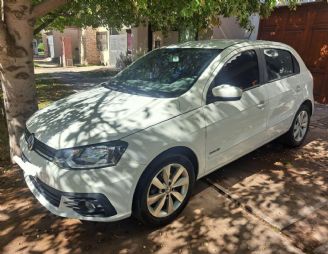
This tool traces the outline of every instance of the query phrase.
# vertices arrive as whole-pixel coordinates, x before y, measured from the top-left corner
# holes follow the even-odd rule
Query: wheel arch
[[[310,109],[311,117],[313,113],[313,105],[311,100],[307,99],[301,104],[301,106],[304,105],[306,106]]]
[[[197,179],[199,171],[199,162],[196,154],[193,150],[188,147],[184,146],[175,146],[177,147],[172,147],[162,152],[158,155],[150,162],[141,175],[134,191],[132,203],[132,210],[134,210],[136,204],[135,203],[138,186],[142,178],[147,170],[158,160],[162,157],[171,155],[175,155],[180,154],[185,156],[190,160],[194,167],[195,176],[195,180]]]
[[[199,162],[196,154],[191,148],[184,146],[176,146],[174,147],[168,148],[167,150],[163,151],[152,160],[147,166],[144,171],[144,172],[150,167],[160,158],[164,156],[175,155],[176,155],[180,154],[185,156],[190,160],[194,167],[195,174],[195,178],[197,179],[199,171]],[[142,173],[141,178],[142,176],[145,173]]]

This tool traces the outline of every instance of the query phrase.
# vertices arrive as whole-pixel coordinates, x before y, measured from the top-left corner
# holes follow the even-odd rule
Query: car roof
[[[220,49],[224,49],[237,44],[242,44],[242,46],[253,46],[267,44],[265,45],[280,46],[288,46],[284,44],[276,42],[259,40],[251,41],[253,40],[232,39],[234,40],[228,39],[215,39],[211,40],[190,41],[187,42],[178,44],[171,45],[166,48],[199,48]]]

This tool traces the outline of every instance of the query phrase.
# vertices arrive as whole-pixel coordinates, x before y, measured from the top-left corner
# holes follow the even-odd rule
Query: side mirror
[[[213,96],[218,100],[221,101],[233,101],[240,100],[242,96],[243,90],[238,87],[233,86],[226,84],[224,84],[213,88],[212,91]]]

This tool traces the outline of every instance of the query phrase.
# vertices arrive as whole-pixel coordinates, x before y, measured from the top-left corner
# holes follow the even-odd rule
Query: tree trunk
[[[2,88],[4,96],[4,106],[6,115],[9,137],[11,159],[15,155],[21,155],[21,151],[19,145],[19,139],[24,130],[26,120],[38,109],[37,104],[33,59],[33,52],[32,45],[34,21],[32,14],[31,0],[5,0],[3,9],[4,13],[2,21],[0,19],[0,69],[2,84]]]

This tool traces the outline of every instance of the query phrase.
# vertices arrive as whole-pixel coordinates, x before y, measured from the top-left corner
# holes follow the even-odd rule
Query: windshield
[[[123,92],[144,95],[154,97],[177,97],[189,90],[212,60],[222,51],[218,49],[179,48],[165,48],[152,51],[152,52],[141,58],[110,80],[105,86],[111,89]]]

